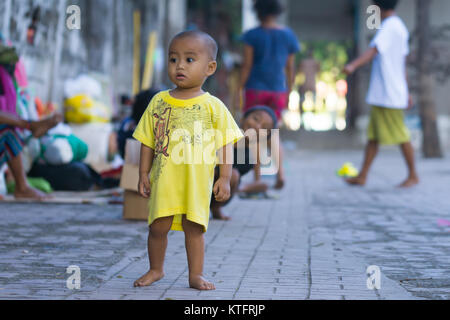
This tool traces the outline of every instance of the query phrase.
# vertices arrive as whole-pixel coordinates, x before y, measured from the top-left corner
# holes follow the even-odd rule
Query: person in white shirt
[[[366,148],[363,166],[358,176],[345,180],[352,185],[365,185],[370,166],[377,154],[379,145],[400,145],[404,157],[408,167],[408,177],[399,187],[410,187],[416,185],[419,181],[415,166],[414,151],[410,141],[410,134],[404,122],[404,109],[412,108],[412,100],[408,90],[406,66],[406,58],[409,53],[409,33],[403,22],[396,14],[395,10],[398,0],[373,0],[374,4],[381,9],[382,24],[371,43],[369,49],[359,57],[344,67],[344,72],[348,75],[354,73],[358,68],[372,61],[372,69],[370,83],[366,101],[371,106],[371,110],[368,131],[368,142]]]

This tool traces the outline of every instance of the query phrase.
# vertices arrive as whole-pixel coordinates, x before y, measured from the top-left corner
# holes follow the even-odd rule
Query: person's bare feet
[[[398,187],[403,188],[409,188],[414,186],[418,184],[419,182],[419,181],[418,177],[414,176],[410,176],[412,177],[409,177]]]
[[[49,130],[53,128],[59,123],[63,120],[63,118],[61,114],[56,114],[46,119],[40,121],[32,122],[30,125],[30,130],[35,138],[39,138],[45,135]]]
[[[151,270],[134,282],[134,287],[142,287],[149,286],[155,282],[159,281],[160,280],[164,277],[164,273],[162,272]]]
[[[221,207],[212,207],[211,210],[213,218],[213,219],[218,220],[228,221],[231,220],[231,217],[227,216],[222,213]]]
[[[358,186],[364,186],[366,183],[366,178],[359,176],[355,177],[345,179],[346,182],[351,185]]]
[[[216,289],[214,284],[210,282],[203,278],[203,276],[199,275],[197,276],[190,276],[189,279],[189,284],[191,288],[199,290],[214,290]]]
[[[17,199],[27,199],[41,201],[52,198],[48,195],[38,190],[28,186],[20,190],[17,187],[14,193],[14,197]]]
[[[284,178],[278,178],[275,185],[274,184],[274,189],[279,190],[283,189],[285,185],[285,181]]]

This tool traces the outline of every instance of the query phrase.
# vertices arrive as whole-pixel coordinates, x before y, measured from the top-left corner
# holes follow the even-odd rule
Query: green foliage
[[[302,51],[296,56],[297,62],[307,58],[311,52],[312,56],[320,63],[321,69],[319,76],[320,79],[328,83],[338,81],[336,80],[345,79],[345,75],[341,71],[349,59],[348,52],[352,45],[351,41],[330,42],[328,41],[316,41],[312,42],[302,42]]]

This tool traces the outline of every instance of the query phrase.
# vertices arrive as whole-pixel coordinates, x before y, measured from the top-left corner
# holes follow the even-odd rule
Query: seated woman
[[[212,194],[212,196],[210,208],[214,219],[223,220],[230,220],[230,217],[223,215],[221,208],[229,203],[236,192],[251,193],[257,193],[266,192],[269,188],[268,184],[261,180],[261,166],[259,156],[253,153],[254,148],[250,148],[250,139],[246,134],[244,150],[238,148],[238,144],[235,144],[233,168],[231,182],[231,197],[227,202],[223,203],[217,202]],[[241,126],[245,134],[249,129],[253,129],[258,133],[260,129],[268,130],[269,134],[267,137],[269,149],[270,147],[270,130],[277,128],[277,118],[275,112],[270,108],[266,106],[255,106],[246,111],[242,120]],[[279,154],[279,169],[277,175],[277,181],[274,187],[276,189],[281,189],[284,185],[284,174],[282,166],[282,154]],[[241,177],[254,170],[254,181],[241,187],[240,186]],[[216,166],[215,177],[216,181],[219,176],[219,171]],[[245,154],[245,160],[242,164],[242,158],[241,154]],[[252,158],[257,161],[251,161]]]
[[[0,111],[0,167],[7,163],[16,183],[14,195],[16,199],[29,199],[42,200],[48,197],[45,194],[33,188],[28,184],[26,174],[23,166],[21,154],[24,142],[16,130],[17,128],[30,130],[35,138],[39,138],[46,134],[48,130],[56,126],[62,120],[62,116],[58,114],[41,121],[27,121],[19,118],[14,115]]]

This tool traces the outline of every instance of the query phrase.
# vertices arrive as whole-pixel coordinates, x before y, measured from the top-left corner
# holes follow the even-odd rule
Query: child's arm
[[[232,163],[227,161],[228,155],[232,155],[233,151],[233,144],[228,144],[222,148],[219,152],[219,156],[222,162],[219,166],[220,170],[220,177],[216,182],[213,189],[216,201],[221,202],[225,202],[230,198],[231,194],[231,188],[230,184],[232,173]]]
[[[292,90],[295,79],[295,54],[292,54],[288,56],[288,58],[285,69],[286,78],[287,90],[287,91],[289,95]]]
[[[252,142],[252,144],[249,149],[249,150],[256,161],[253,168],[254,174],[254,182],[259,182],[261,178],[261,168],[260,149],[259,136],[258,136],[256,144],[255,142]]]
[[[374,58],[378,53],[378,51],[376,47],[372,47],[365,52],[360,56],[345,66],[343,71],[348,75],[352,74],[353,73],[359,68],[365,65],[374,59]]]
[[[243,62],[241,70],[240,80],[239,87],[239,98],[243,99],[242,98],[243,91],[248,80],[253,66],[253,58],[254,50],[252,46],[245,44],[244,47],[243,58]]]
[[[140,195],[145,198],[149,198],[151,191],[151,187],[149,179],[149,174],[151,170],[154,156],[154,150],[148,147],[141,143],[140,159],[139,172],[139,177],[138,190]]]
[[[284,151],[280,141],[279,140],[279,144],[275,147],[278,147],[278,153],[275,157],[275,161],[277,162],[278,167],[277,180],[275,185],[274,188],[278,190],[283,188],[285,184],[285,179],[283,163]]]

